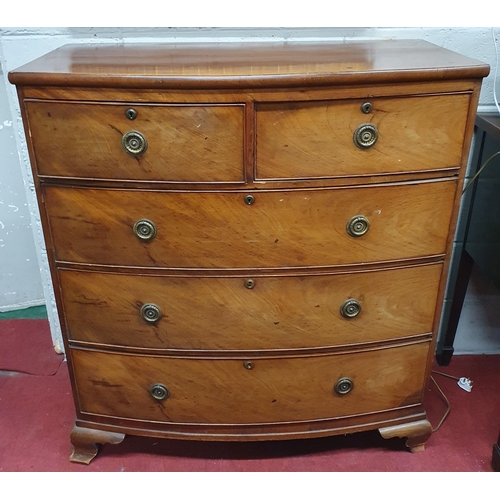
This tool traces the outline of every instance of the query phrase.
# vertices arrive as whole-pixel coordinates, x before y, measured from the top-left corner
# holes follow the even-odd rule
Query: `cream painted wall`
[[[159,43],[220,42],[235,41],[239,42],[309,40],[334,40],[404,38],[420,38],[490,64],[492,72],[484,81],[480,99],[480,111],[494,111],[493,88],[494,72],[496,61],[491,28],[263,28],[102,28],[0,28],[0,61],[4,70],[0,84],[0,92],[6,92],[8,108],[0,107],[2,114],[0,118],[12,122],[12,129],[18,152],[18,158],[10,158],[10,168],[0,170],[0,185],[25,185],[24,193],[19,188],[14,198],[9,198],[9,203],[29,208],[32,227],[32,241],[10,239],[5,242],[6,261],[0,258],[0,276],[12,272],[12,284],[19,283],[19,290],[15,290],[21,304],[24,296],[46,301],[54,344],[61,344],[61,335],[34,193],[33,184],[15,89],[7,80],[7,72],[67,43]],[[469,328],[466,321],[461,322],[457,336],[457,344],[473,345],[473,352],[497,352],[500,348],[500,329],[499,325],[483,324],[483,330],[488,329],[488,342],[484,344],[466,340],[478,334]],[[481,317],[477,304],[481,304],[484,287],[474,285],[474,278],[466,300],[467,309],[481,329]],[[2,294],[12,291],[3,278],[0,287],[0,305],[15,307],[13,303],[2,302]],[[488,288],[488,301],[500,311],[500,298]],[[38,260],[39,270],[22,264],[22,259]],[[6,216],[5,205],[0,204],[0,220]],[[500,29],[497,29],[497,41],[500,37]],[[19,252],[21,245],[27,253]],[[6,161],[2,151],[2,164]]]
[[[24,180],[21,174],[16,136],[9,100],[10,93],[4,85],[0,84],[0,238],[0,312],[44,304],[42,284],[35,247],[31,222],[30,211],[27,204]],[[0,64],[0,76],[3,76],[2,68]]]

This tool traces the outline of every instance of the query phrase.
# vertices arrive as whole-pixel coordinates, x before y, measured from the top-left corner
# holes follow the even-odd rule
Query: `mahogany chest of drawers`
[[[72,461],[90,463],[101,443],[119,443],[126,434],[202,440],[264,440],[317,437],[379,428],[383,437],[405,437],[412,452],[421,449],[432,432],[422,404],[430,371],[461,190],[482,78],[489,73],[489,66],[421,41],[377,41],[369,42],[308,44],[65,46],[9,74],[10,81],[17,85],[76,405]]]

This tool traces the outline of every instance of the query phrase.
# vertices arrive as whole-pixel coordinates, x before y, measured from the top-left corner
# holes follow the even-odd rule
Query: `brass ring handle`
[[[336,383],[334,387],[334,391],[339,395],[343,395],[347,394],[353,390],[354,384],[352,380],[348,378],[340,378]]]
[[[164,400],[168,398],[169,398],[170,394],[167,387],[165,385],[157,383],[158,384],[154,384],[150,387],[149,391],[152,397],[157,400]]]
[[[374,125],[370,124],[361,124],[355,131],[353,135],[353,139],[354,143],[358,148],[363,149],[367,149],[373,146],[377,142],[378,138],[378,130]]]
[[[354,318],[360,314],[361,310],[361,306],[360,302],[354,299],[348,299],[341,305],[340,310],[341,315],[346,319],[350,319]]]
[[[155,238],[157,232],[155,224],[151,221],[147,219],[140,219],[134,224],[133,229],[134,233],[138,238],[142,240],[149,241]]]
[[[151,323],[155,323],[159,321],[162,316],[162,312],[159,306],[155,304],[151,303],[146,303],[141,307],[140,312],[141,317],[146,321]]]
[[[353,237],[358,237],[362,236],[367,233],[370,227],[370,223],[367,217],[360,215],[356,215],[349,220],[346,226],[346,230],[349,235]]]
[[[124,134],[122,138],[122,146],[125,151],[129,154],[134,156],[138,156],[143,154],[147,150],[148,144],[146,139],[144,135],[137,131],[133,130]]]

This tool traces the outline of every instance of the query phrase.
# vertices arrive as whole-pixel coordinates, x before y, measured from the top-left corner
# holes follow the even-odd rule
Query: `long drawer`
[[[237,424],[302,421],[339,417],[393,409],[419,403],[421,399],[429,342],[405,346],[347,354],[290,358],[286,357],[248,360],[236,359],[189,359],[116,354],[78,350],[71,351],[80,411],[85,413],[151,421],[190,423],[226,423]]]
[[[68,336],[71,340],[108,345],[163,349],[224,350],[250,350],[294,349],[375,342],[431,332],[442,263],[398,269],[347,274],[309,276],[211,277],[174,277],[126,275],[65,270],[59,272]]]
[[[470,96],[466,94],[383,98],[282,103],[262,103],[257,105],[256,121],[257,133],[257,177],[264,179],[285,179],[316,178],[421,171],[453,167],[458,168],[461,158]],[[355,145],[356,137],[361,138],[361,144]],[[363,106],[369,106],[366,113],[362,112]]]
[[[244,105],[175,105],[117,104],[27,101],[26,106],[38,172],[42,175],[85,178],[187,182],[240,182],[244,181],[243,154]],[[127,116],[134,116],[133,121]]]
[[[268,268],[339,265],[413,258],[444,253],[455,193],[456,180],[354,188],[252,192],[157,192],[151,191],[44,187],[45,198],[57,261],[113,265],[180,268]]]

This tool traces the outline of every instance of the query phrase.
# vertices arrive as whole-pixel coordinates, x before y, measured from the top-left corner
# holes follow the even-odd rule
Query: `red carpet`
[[[52,345],[48,321],[44,319],[8,319],[0,321],[0,371],[12,371],[35,375],[55,375],[64,357],[56,353]]]
[[[62,363],[55,376],[36,376],[30,375],[0,376],[0,471],[71,471],[78,472],[121,471],[289,471],[458,471],[491,471],[492,446],[497,439],[500,428],[500,356],[454,356],[449,367],[435,367],[438,371],[471,378],[474,384],[470,394],[457,387],[456,381],[438,375],[434,375],[451,404],[451,412],[439,430],[430,437],[424,452],[412,454],[406,450],[403,439],[383,440],[377,431],[319,439],[276,442],[238,443],[219,443],[166,440],[128,436],[120,445],[104,445],[99,454],[89,466],[69,463],[71,448],[69,436],[74,420],[74,410],[66,363]],[[447,408],[435,387],[431,385],[426,398],[426,407],[431,424],[435,427]],[[28,351],[32,348],[27,344],[26,356],[37,357]]]

